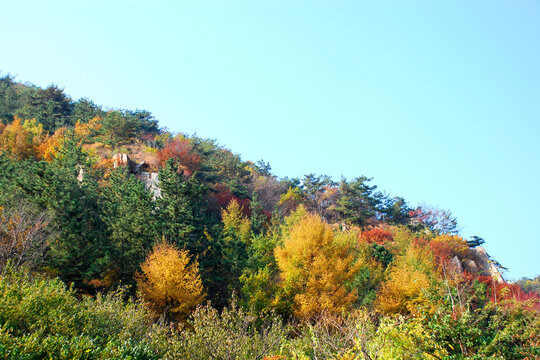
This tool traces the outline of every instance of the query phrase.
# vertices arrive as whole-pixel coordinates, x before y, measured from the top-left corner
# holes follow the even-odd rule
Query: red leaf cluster
[[[216,206],[220,210],[226,208],[232,200],[236,201],[242,209],[243,215],[249,218],[251,216],[250,205],[250,199],[241,199],[235,195],[223,184],[218,184],[215,188],[215,192],[212,196],[212,201]]]
[[[186,176],[190,176],[199,169],[201,158],[198,154],[194,153],[191,145],[187,139],[174,139],[167,142],[163,148],[158,151],[158,158],[161,167],[170,159],[175,159],[178,163],[178,173],[183,172]]]
[[[360,238],[369,243],[375,242],[379,245],[389,242],[393,242],[394,238],[391,232],[387,230],[378,227],[362,232]]]
[[[508,304],[515,303],[520,303],[528,307],[537,311],[540,311],[540,296],[534,292],[525,292],[518,284],[510,283],[499,283],[493,280],[491,276],[479,276],[477,280],[487,285],[487,289],[488,295],[491,301],[496,303],[505,302],[505,300]]]

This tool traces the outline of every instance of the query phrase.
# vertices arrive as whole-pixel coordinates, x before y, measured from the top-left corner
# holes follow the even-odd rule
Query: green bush
[[[40,276],[32,276],[26,271],[7,266],[0,276],[0,359],[160,359],[159,353],[148,336],[150,325],[143,307],[132,301],[123,301],[121,291],[105,296],[98,295],[96,299],[86,298],[78,300],[74,291],[57,279],[50,280]]]
[[[159,335],[162,347],[167,349],[166,359],[174,359],[197,360],[214,359],[259,360],[269,356],[280,355],[286,341],[288,328],[277,318],[271,316],[263,319],[258,318],[252,311],[248,311],[236,306],[234,300],[230,308],[225,308],[221,313],[209,305],[197,308],[187,326],[182,329],[163,332]]]

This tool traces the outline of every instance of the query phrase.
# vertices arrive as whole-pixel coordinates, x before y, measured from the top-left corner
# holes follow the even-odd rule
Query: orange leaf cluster
[[[60,149],[61,149],[64,143],[66,134],[67,132],[66,128],[62,127],[57,129],[53,135],[47,137],[40,145],[38,149],[39,157],[44,160],[50,162],[56,158]]]
[[[435,259],[440,260],[438,261],[443,262],[455,256],[463,258],[466,253],[469,249],[467,243],[464,239],[459,236],[455,235],[440,235],[432,239],[429,243],[429,247],[435,255]]]
[[[391,232],[380,227],[376,227],[366,231],[363,231],[360,236],[362,240],[368,243],[372,243],[374,242],[381,245],[387,242],[393,242],[394,238]]]

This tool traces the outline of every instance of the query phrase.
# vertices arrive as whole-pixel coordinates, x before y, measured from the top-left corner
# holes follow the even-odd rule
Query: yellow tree
[[[15,117],[15,120],[10,124],[6,126],[0,134],[0,152],[4,152],[12,157],[20,160],[35,157],[37,156],[37,147],[41,141],[43,129],[42,125],[37,123],[36,119],[26,120],[23,123],[19,118]]]
[[[389,270],[389,276],[378,295],[377,300],[378,307],[385,312],[392,313],[400,313],[404,314],[408,313],[415,312],[417,307],[427,301],[424,297],[424,292],[430,289],[431,284],[436,278],[435,266],[430,251],[411,243],[403,254],[397,257],[393,265]]]
[[[237,289],[240,287],[239,280],[243,270],[246,267],[248,259],[248,249],[251,242],[252,233],[250,220],[243,214],[243,209],[235,199],[232,199],[226,209],[222,209],[222,224],[223,222],[222,238],[224,242],[223,252],[226,268],[223,272],[222,276],[227,279],[227,283],[231,289]]]
[[[322,312],[337,313],[349,307],[357,298],[356,290],[348,288],[350,284],[357,274],[362,264],[357,259],[355,248],[355,236],[349,233],[341,232],[334,233],[332,227],[315,214],[305,214],[286,233],[283,245],[275,249],[275,255],[284,289],[293,296],[295,315],[304,319]]]
[[[239,241],[240,241],[246,244],[249,244],[252,233],[251,232],[251,223],[249,219],[243,214],[243,209],[235,199],[231,200],[226,209],[222,209],[221,214],[222,214],[223,232],[226,239],[228,239],[231,237],[237,237]]]
[[[188,250],[180,250],[171,244],[162,242],[155,246],[141,267],[142,273],[137,275],[137,283],[142,300],[160,321],[183,320],[190,311],[204,299],[203,286],[198,271],[198,264],[196,260],[190,261]]]
[[[89,120],[86,124],[78,120],[75,125],[74,130],[75,134],[85,141],[90,138],[96,136],[102,128],[102,119],[97,116]]]
[[[57,156],[65,141],[66,137],[67,129],[64,127],[59,127],[53,135],[49,136],[42,142],[38,148],[38,154],[40,158],[48,162],[53,161]]]

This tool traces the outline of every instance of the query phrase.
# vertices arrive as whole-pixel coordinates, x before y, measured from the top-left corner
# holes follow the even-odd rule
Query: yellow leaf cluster
[[[431,279],[434,273],[434,264],[429,252],[416,246],[412,243],[403,255],[398,257],[390,271],[388,280],[384,284],[378,295],[377,302],[378,307],[383,311],[390,313],[410,313],[415,311],[418,305],[424,303],[423,291],[428,289],[431,283]]]
[[[311,214],[305,214],[296,224],[292,226],[282,246],[276,248],[275,255],[284,287],[293,292],[294,296],[294,311],[297,316],[306,318],[322,312],[337,313],[349,307],[357,298],[356,291],[347,289],[348,282],[352,280],[358,272],[361,266],[360,262],[356,261],[353,245],[354,236],[344,233],[334,234],[332,227],[318,216]]]
[[[86,123],[79,121],[75,124],[74,131],[76,135],[83,139],[85,139],[94,135],[102,128],[102,119],[99,117],[95,117],[91,119]]]
[[[137,275],[137,282],[141,298],[154,314],[164,320],[182,320],[198,304],[204,299],[203,286],[198,271],[198,261],[190,261],[188,250],[179,250],[174,246],[165,242],[161,242],[154,247],[152,252],[141,266],[142,274]]]
[[[226,209],[222,209],[222,221],[224,228],[224,233],[232,234],[236,234],[240,240],[247,244],[250,240],[251,236],[251,224],[250,220],[246,217],[244,215],[241,207],[235,199],[231,200]]]
[[[6,126],[0,134],[0,152],[4,152],[10,156],[19,160],[36,157],[37,155],[37,147],[41,141],[43,129],[42,125],[37,123],[35,119],[26,120],[23,122],[20,118],[15,117],[14,121],[10,124]]]
[[[53,135],[49,136],[42,142],[38,148],[38,154],[40,158],[48,162],[53,161],[57,156],[65,141],[66,133],[67,131],[65,127],[62,127],[57,129]]]

